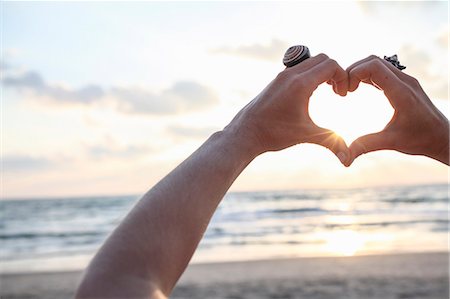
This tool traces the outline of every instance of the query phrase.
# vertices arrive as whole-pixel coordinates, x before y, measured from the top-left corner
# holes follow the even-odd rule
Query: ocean
[[[193,263],[298,257],[327,256],[343,256],[413,252],[448,251],[449,213],[449,196],[447,184],[436,185],[366,188],[338,190],[308,190],[261,192],[231,192],[227,194],[216,212],[193,258]],[[140,196],[109,196],[105,197],[19,199],[0,201],[0,272],[5,273],[60,271],[84,269],[95,252],[138,200]]]

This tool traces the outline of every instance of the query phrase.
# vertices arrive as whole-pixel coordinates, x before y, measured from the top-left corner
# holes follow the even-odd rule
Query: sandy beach
[[[422,298],[445,299],[449,298],[448,253],[431,253],[386,255],[327,258],[303,258],[223,263],[191,264],[180,280],[171,298],[315,298],[377,298],[381,299],[398,298]],[[81,272],[65,272],[63,273],[46,273],[10,274],[1,276],[1,299],[43,298],[49,299],[71,298],[81,277]]]

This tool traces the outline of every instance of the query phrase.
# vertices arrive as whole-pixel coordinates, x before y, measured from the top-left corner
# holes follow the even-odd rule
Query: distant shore
[[[330,298],[377,298],[381,299],[398,298],[445,299],[449,298],[449,257],[447,251],[437,253],[424,253],[343,257],[303,258],[222,263],[195,264],[190,265],[178,283],[171,297],[175,299],[194,298],[311,298],[315,299]],[[44,298],[48,299],[71,298],[81,278],[82,272],[58,272],[56,273],[6,274],[0,276],[0,294],[2,299],[11,298],[19,299],[32,298]]]

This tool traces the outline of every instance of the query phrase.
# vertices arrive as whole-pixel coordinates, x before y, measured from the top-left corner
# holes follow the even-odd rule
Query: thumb
[[[357,157],[363,154],[379,150],[391,149],[390,148],[391,139],[389,134],[385,131],[381,131],[381,132],[365,135],[358,138],[354,141],[352,143],[349,147],[350,153],[351,153],[348,166],[350,166]]]
[[[309,142],[323,146],[327,148],[332,151],[345,166],[349,166],[348,161],[350,158],[350,152],[344,140],[338,135],[334,132],[328,129],[325,129],[320,127],[316,127],[313,134],[309,136],[308,141]]]

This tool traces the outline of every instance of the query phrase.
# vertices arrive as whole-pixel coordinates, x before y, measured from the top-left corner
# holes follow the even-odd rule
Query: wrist
[[[438,127],[438,128],[442,128],[439,131],[440,135],[439,133],[435,138],[433,144],[435,145],[435,149],[431,155],[429,155],[430,157],[443,163],[449,165],[450,160],[449,151],[450,144],[449,143],[449,124],[447,119],[444,119]]]
[[[258,144],[251,138],[242,134],[238,131],[234,130],[229,127],[227,127],[220,131],[215,133],[210,137],[217,140],[221,143],[222,149],[226,150],[227,152],[237,156],[241,160],[246,163],[250,162],[264,151],[259,149]]]
[[[439,161],[447,165],[450,165],[449,147],[448,145],[447,145],[438,156],[437,159]]]
[[[444,139],[444,142],[441,142],[441,148],[440,150],[433,158],[447,165],[449,165],[450,163],[450,159],[449,146],[450,148],[449,142],[449,138],[448,135],[446,139]]]

